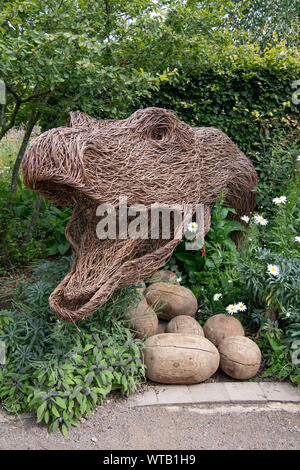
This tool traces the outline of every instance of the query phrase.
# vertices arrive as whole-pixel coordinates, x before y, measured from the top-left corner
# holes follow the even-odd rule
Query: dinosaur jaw
[[[167,259],[180,241],[179,239],[160,240],[142,239],[129,239],[99,240],[96,233],[96,203],[86,198],[86,205],[75,205],[73,215],[66,229],[66,236],[74,249],[75,257],[73,264],[68,274],[50,295],[49,300],[51,310],[63,320],[75,322],[83,319],[92,314],[103,305],[116,289],[134,284],[150,276],[158,269],[164,265]]]

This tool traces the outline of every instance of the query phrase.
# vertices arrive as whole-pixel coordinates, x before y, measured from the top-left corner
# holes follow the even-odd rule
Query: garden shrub
[[[211,316],[211,314],[218,313],[223,304],[224,298],[216,304],[217,310],[211,309],[208,304],[208,299],[222,288],[223,293],[226,286],[227,296],[225,300],[231,302],[235,294],[232,284],[232,279],[233,275],[232,268],[235,259],[240,257],[239,251],[231,238],[232,233],[236,231],[244,232],[245,228],[240,222],[227,218],[229,214],[235,213],[234,209],[223,206],[223,202],[221,199],[214,207],[212,211],[211,224],[210,229],[205,238],[205,244],[202,250],[196,251],[186,251],[184,242],[177,247],[174,252],[174,259],[177,264],[178,274],[182,279],[182,284],[191,289],[198,299],[199,306],[205,307],[205,315]],[[171,262],[170,267],[174,269],[174,265]]]
[[[47,297],[58,281],[68,270],[72,261],[71,257],[64,257],[56,262],[48,261],[36,268],[28,280],[24,276],[10,286],[12,280],[3,282],[3,294],[11,303],[11,308],[0,311],[0,340],[4,342],[6,349],[6,362],[0,368],[0,398],[4,407],[11,412],[36,411],[37,422],[46,421],[51,432],[59,428],[65,436],[71,425],[76,426],[79,419],[85,415],[89,416],[97,404],[101,404],[106,395],[114,389],[118,389],[124,394],[134,391],[144,378],[144,367],[141,357],[144,342],[133,338],[132,334],[124,325],[122,318],[125,311],[139,300],[136,288],[132,286],[116,293],[105,305],[91,317],[83,321],[77,326],[72,323],[59,321],[50,310]]]
[[[17,271],[28,262],[34,259],[45,258],[52,255],[65,255],[70,249],[70,245],[65,236],[65,227],[71,215],[72,211],[70,207],[59,208],[46,199],[42,199],[39,215],[31,238],[28,243],[24,244],[24,238],[26,234],[37,196],[35,192],[25,188],[19,178],[19,183],[18,190],[14,196],[12,208],[8,208],[8,200],[10,193],[10,179],[11,173],[10,169],[5,167],[0,175],[0,202],[1,206],[0,217],[0,272],[4,273],[7,271]]]
[[[189,71],[179,69],[177,74],[168,81],[161,84],[158,92],[153,92],[150,101],[145,101],[145,105],[149,105],[167,108],[175,111],[179,118],[193,126],[202,127],[215,127],[226,133],[248,156],[253,157],[256,150],[265,150],[272,145],[274,136],[280,134],[283,138],[292,132],[299,135],[299,109],[292,101],[292,95],[294,91],[291,86],[298,77],[298,63],[293,64],[272,62],[259,64],[254,62],[246,64],[232,64],[224,63],[223,67],[193,69]],[[264,164],[268,164],[268,155],[264,155]]]

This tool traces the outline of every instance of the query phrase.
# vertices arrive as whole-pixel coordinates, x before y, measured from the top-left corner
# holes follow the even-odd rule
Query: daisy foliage
[[[250,302],[255,308],[268,309],[277,309],[288,308],[291,304],[300,309],[300,288],[299,284],[300,274],[300,259],[295,257],[286,258],[283,254],[275,253],[270,250],[265,248],[256,247],[251,250],[251,257],[243,258],[238,267],[240,275],[241,288],[247,292],[247,296]]]
[[[213,296],[213,300],[216,301],[218,301],[222,296],[222,294],[221,293],[217,293]]]
[[[196,233],[198,229],[198,224],[195,222],[190,222],[187,227],[187,228],[189,232]]]
[[[232,314],[237,313],[238,309],[237,311],[237,308],[235,304],[231,304],[227,306],[226,309],[227,313]]]

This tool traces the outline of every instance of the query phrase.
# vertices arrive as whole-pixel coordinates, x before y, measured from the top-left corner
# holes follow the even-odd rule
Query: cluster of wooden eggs
[[[197,308],[197,300],[193,293],[188,289],[178,284],[176,275],[170,271],[158,271],[149,281],[151,285],[140,288],[140,293],[144,296],[137,306],[127,314],[127,318],[137,337],[145,339],[144,361],[146,368],[146,375],[150,380],[161,383],[184,384],[191,384],[205,381],[215,373],[219,367],[228,375],[237,379],[247,379],[255,376],[260,366],[261,360],[261,353],[257,345],[250,339],[245,337],[243,327],[237,319],[229,315],[221,314],[215,315],[209,318],[202,328],[194,318]]]
[[[203,326],[204,334],[218,349],[220,357],[220,368],[228,375],[236,379],[248,379],[254,377],[258,372],[261,362],[261,352],[256,343],[249,338],[245,336],[244,330],[241,323],[236,318],[229,315],[222,314],[218,314],[209,318]]]

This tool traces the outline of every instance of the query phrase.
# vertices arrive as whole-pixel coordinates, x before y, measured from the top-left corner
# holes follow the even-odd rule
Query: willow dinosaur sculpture
[[[176,238],[142,239],[122,238],[117,235],[115,239],[100,240],[96,234],[97,222],[96,209],[101,204],[111,204],[118,212],[119,196],[126,196],[128,205],[143,204],[148,211],[153,204],[172,205],[186,203],[194,208],[200,203],[204,205],[205,233],[209,230],[211,210],[223,191],[226,205],[234,208],[238,216],[249,215],[255,205],[255,196],[252,191],[257,182],[257,174],[251,162],[226,134],[214,128],[194,128],[182,122],[169,110],[154,107],[138,110],[125,120],[96,120],[83,113],[72,112],[66,127],[54,128],[42,134],[31,143],[23,161],[23,178],[26,186],[37,191],[57,205],[73,205],[73,214],[66,228],[66,236],[73,248],[75,257],[71,270],[49,297],[50,308],[62,319],[75,322],[90,315],[100,307],[117,288],[133,284],[150,276],[165,263],[180,240]]]

